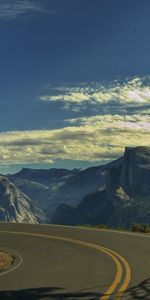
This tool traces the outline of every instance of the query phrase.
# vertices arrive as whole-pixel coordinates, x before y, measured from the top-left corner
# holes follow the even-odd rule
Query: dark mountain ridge
[[[101,191],[96,191],[84,197],[78,206],[74,209],[68,206],[62,205],[57,209],[53,217],[53,222],[55,223],[75,225],[78,224],[91,224],[95,225],[100,224],[105,224],[113,226],[129,226],[135,222],[144,223],[150,223],[150,147],[142,147],[128,148],[128,146],[125,150],[124,156],[122,160],[120,160],[120,164],[111,167],[108,172],[107,182],[105,188]]]
[[[75,170],[56,169],[40,170],[26,169],[22,169],[19,173],[12,175],[7,176],[17,187],[31,198],[32,198],[36,205],[38,205],[48,216],[51,223],[52,217],[58,207],[62,202],[73,207],[77,207],[77,206],[87,194],[94,192],[96,190],[103,190],[105,187],[108,175],[110,168],[120,165],[122,158],[120,158],[112,162],[102,166],[91,167],[87,169],[83,170],[73,169]]]

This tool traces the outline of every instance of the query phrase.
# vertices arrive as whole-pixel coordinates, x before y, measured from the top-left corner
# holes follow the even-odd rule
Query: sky
[[[103,164],[122,156],[126,146],[150,146],[150,19],[149,15],[150,7],[150,0],[28,0],[0,0],[0,173],[4,174],[18,172],[22,167],[41,168],[85,168],[90,166]]]

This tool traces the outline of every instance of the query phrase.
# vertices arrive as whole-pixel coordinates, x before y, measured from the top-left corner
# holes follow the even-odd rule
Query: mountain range
[[[112,226],[129,226],[134,223],[146,223],[150,224],[150,147],[129,147],[125,148],[124,156],[105,165],[93,167],[84,170],[76,169],[70,170],[54,168],[43,170],[24,168],[16,174],[4,176],[0,176],[0,220],[19,222],[68,224],[68,225],[85,224],[97,225],[98,224],[106,224]]]

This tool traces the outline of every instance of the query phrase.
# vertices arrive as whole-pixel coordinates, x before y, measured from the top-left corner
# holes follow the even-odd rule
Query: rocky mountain
[[[47,170],[41,169],[35,169],[23,168],[21,171],[13,175],[9,175],[7,176],[14,184],[16,186],[24,193],[30,197],[34,203],[38,206],[47,214],[49,219],[50,219],[54,212],[61,202],[65,201],[65,193],[59,192],[61,190],[61,186],[65,185],[66,181],[77,174],[78,174],[79,170],[75,169],[74,170],[58,169],[45,169]],[[58,196],[61,194],[61,197]]]
[[[136,147],[134,148],[126,148],[125,150],[124,157],[115,164],[111,164],[110,168],[107,169],[107,175],[102,190],[97,189],[93,192],[87,194],[82,200],[76,208],[72,207],[65,203],[61,204],[57,209],[53,217],[53,222],[61,224],[69,224],[73,225],[78,224],[107,224],[113,226],[129,226],[134,223],[150,223],[150,147]],[[97,180],[102,178],[97,175]],[[103,166],[104,170],[107,166]]]
[[[18,189],[8,178],[4,176],[0,176],[0,221],[24,222],[27,223],[43,223],[47,222],[47,219],[45,214],[37,207],[33,204],[32,200]]]
[[[15,174],[6,176],[0,176],[0,220],[4,220],[21,222],[42,223],[50,222],[61,224],[69,224],[73,225],[80,224],[107,224],[111,226],[128,226],[134,223],[150,223],[150,147],[136,147],[134,148],[126,148],[124,156],[112,162],[102,166],[92,167],[85,170],[81,170],[51,169],[43,170],[24,168],[19,172]]]
[[[77,207],[78,205],[86,195],[93,192],[97,190],[100,191],[105,188],[108,177],[109,171],[112,167],[119,166],[122,161],[122,157],[106,165],[102,166],[95,167],[91,167],[85,170],[79,170],[75,169],[73,170],[57,169],[39,170],[27,169],[23,169],[18,173],[13,175],[7,176],[17,187],[31,198],[34,202],[37,205],[46,213],[51,223],[52,217],[59,205],[63,203],[69,205],[73,207]]]

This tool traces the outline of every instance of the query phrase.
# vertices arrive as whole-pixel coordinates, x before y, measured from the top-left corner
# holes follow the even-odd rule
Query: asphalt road
[[[12,269],[0,274],[0,300],[53,300],[51,299],[60,300],[87,299],[108,300],[113,299],[117,300],[124,299],[137,299],[150,300],[150,235],[135,234],[101,230],[85,229],[73,227],[42,225],[36,225],[0,223],[0,248],[14,254],[16,258]]]

